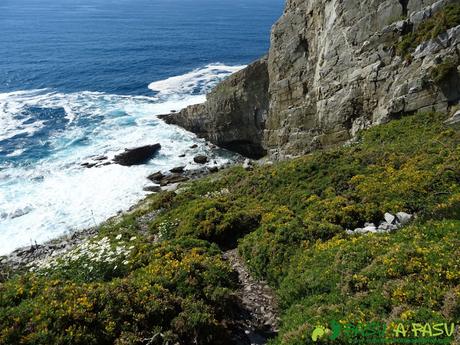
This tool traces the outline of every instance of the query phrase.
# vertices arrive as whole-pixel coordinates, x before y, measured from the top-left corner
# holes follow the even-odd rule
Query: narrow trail
[[[266,282],[257,280],[251,275],[246,266],[243,259],[238,255],[237,249],[233,249],[224,252],[224,257],[238,274],[240,286],[236,293],[241,305],[241,320],[244,331],[251,345],[261,345],[266,344],[268,340],[277,334],[279,321],[277,301],[273,292]]]

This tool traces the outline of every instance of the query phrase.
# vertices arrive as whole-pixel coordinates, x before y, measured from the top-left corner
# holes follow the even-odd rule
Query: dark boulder
[[[165,186],[171,184],[188,181],[189,179],[189,178],[180,174],[173,174],[163,178],[160,182],[161,187],[162,186]]]
[[[93,162],[92,163],[88,162],[83,163],[81,165],[82,167],[91,168],[97,165],[97,163]]]
[[[198,155],[194,157],[194,162],[200,164],[206,164],[208,161],[208,157],[204,155]]]
[[[170,169],[170,172],[173,173],[183,173],[184,171],[185,166],[181,166],[177,167]]]
[[[109,158],[106,156],[96,156],[92,158],[94,161],[101,161],[106,160]]]
[[[148,145],[136,148],[130,149],[125,149],[125,152],[119,154],[114,157],[114,162],[120,165],[127,166],[135,165],[144,164],[152,158],[161,148],[161,144],[156,144],[152,145]]]
[[[158,182],[166,176],[160,171],[157,172],[152,174],[146,178],[154,182]]]
[[[104,162],[102,163],[97,165],[96,167],[98,167],[107,166],[112,164],[112,162]]]

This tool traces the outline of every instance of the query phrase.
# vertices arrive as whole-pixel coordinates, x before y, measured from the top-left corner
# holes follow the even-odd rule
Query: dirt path
[[[241,318],[244,331],[251,344],[258,345],[266,344],[269,339],[277,334],[279,321],[277,304],[275,296],[270,287],[263,281],[256,280],[249,272],[243,260],[238,254],[236,249],[225,251],[223,257],[228,260],[231,265],[238,274],[240,285],[237,294],[241,304]]]

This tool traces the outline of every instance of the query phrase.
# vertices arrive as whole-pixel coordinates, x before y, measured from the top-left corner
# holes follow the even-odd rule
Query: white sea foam
[[[219,154],[210,150],[203,140],[177,127],[168,125],[157,119],[156,115],[204,101],[204,92],[218,80],[241,68],[240,66],[209,65],[205,68],[160,82],[153,83],[159,93],[152,97],[112,95],[98,92],[59,93],[48,90],[37,90],[0,94],[0,140],[10,139],[23,132],[30,136],[47,124],[42,121],[32,121],[29,117],[18,118],[17,114],[25,114],[28,108],[63,109],[64,116],[68,121],[64,130],[51,133],[40,145],[46,146],[50,152],[31,165],[20,161],[21,155],[26,153],[27,147],[19,147],[0,160],[0,255],[5,254],[21,246],[43,242],[68,232],[98,224],[121,210],[125,210],[144,196],[143,188],[150,183],[145,177],[150,173],[185,164],[189,167],[197,166],[193,162],[193,156],[201,152],[213,157],[220,163],[227,162],[232,156]],[[127,167],[112,165],[88,169],[79,165],[95,156],[104,155],[111,158],[126,147],[133,147],[160,142],[162,146],[160,154],[146,165]],[[198,144],[197,149],[190,149],[191,144]],[[20,159],[12,163],[7,158]],[[185,158],[178,158],[182,154],[186,154]]]
[[[42,121],[36,121],[32,124],[26,124],[29,119],[25,118],[20,119],[15,116],[19,115],[23,109],[24,105],[24,100],[27,99],[27,95],[33,97],[40,90],[35,90],[28,92],[22,92],[6,93],[0,94],[0,141],[8,139],[18,135],[32,135],[43,126]]]
[[[193,71],[180,76],[175,76],[164,80],[153,82],[149,85],[149,89],[158,92],[158,96],[167,96],[181,94],[194,94],[203,91],[208,91],[215,83],[218,80],[229,73],[234,73],[244,68],[246,66],[228,66],[221,64],[210,64],[202,68],[196,69]]]

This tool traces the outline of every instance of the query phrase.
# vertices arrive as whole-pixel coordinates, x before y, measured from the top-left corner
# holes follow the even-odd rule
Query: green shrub
[[[288,272],[278,291],[284,312],[281,336],[272,344],[301,344],[308,338],[316,325],[328,326],[333,319],[345,323],[370,322],[375,321],[388,323],[395,322],[456,322],[460,317],[460,294],[457,287],[460,282],[458,256],[460,252],[460,221],[444,221],[410,226],[392,234],[352,237],[338,237],[326,242],[318,242],[302,250],[292,259]],[[339,339],[329,343],[345,343]],[[446,305],[446,299],[450,300],[449,306]]]
[[[458,63],[457,59],[451,58],[447,58],[445,61],[440,64],[435,66],[431,71],[431,77],[435,83],[440,84],[444,81],[450,76],[454,74],[458,73],[457,68],[459,64]]]
[[[419,45],[424,42],[437,37],[441,33],[445,32],[449,29],[454,27],[460,25],[460,4],[449,4],[442,10],[438,12],[432,17],[422,22],[416,30],[402,37],[402,39],[396,44],[396,51],[398,55],[408,58],[413,50]]]
[[[188,343],[189,339],[194,339],[201,344],[219,344],[224,339],[225,329],[222,323],[223,318],[233,309],[231,291],[235,287],[236,277],[220,256],[219,251],[208,244],[194,240],[183,240],[164,243],[150,251],[148,264],[135,270],[124,278],[117,278],[108,282],[76,283],[71,281],[30,274],[13,279],[0,286],[0,344],[138,344],[145,343],[145,339],[153,339],[151,344]]]
[[[221,199],[198,198],[189,202],[166,214],[166,216],[161,216],[153,223],[152,228],[156,231],[163,233],[166,225],[168,225],[168,236],[174,236],[178,237],[187,236],[193,236],[197,238],[213,242],[223,246],[228,246],[235,245],[236,239],[253,230],[259,225],[260,215],[258,209],[248,209],[243,202],[236,203],[232,201]],[[176,223],[171,223],[170,219],[176,219]]]

